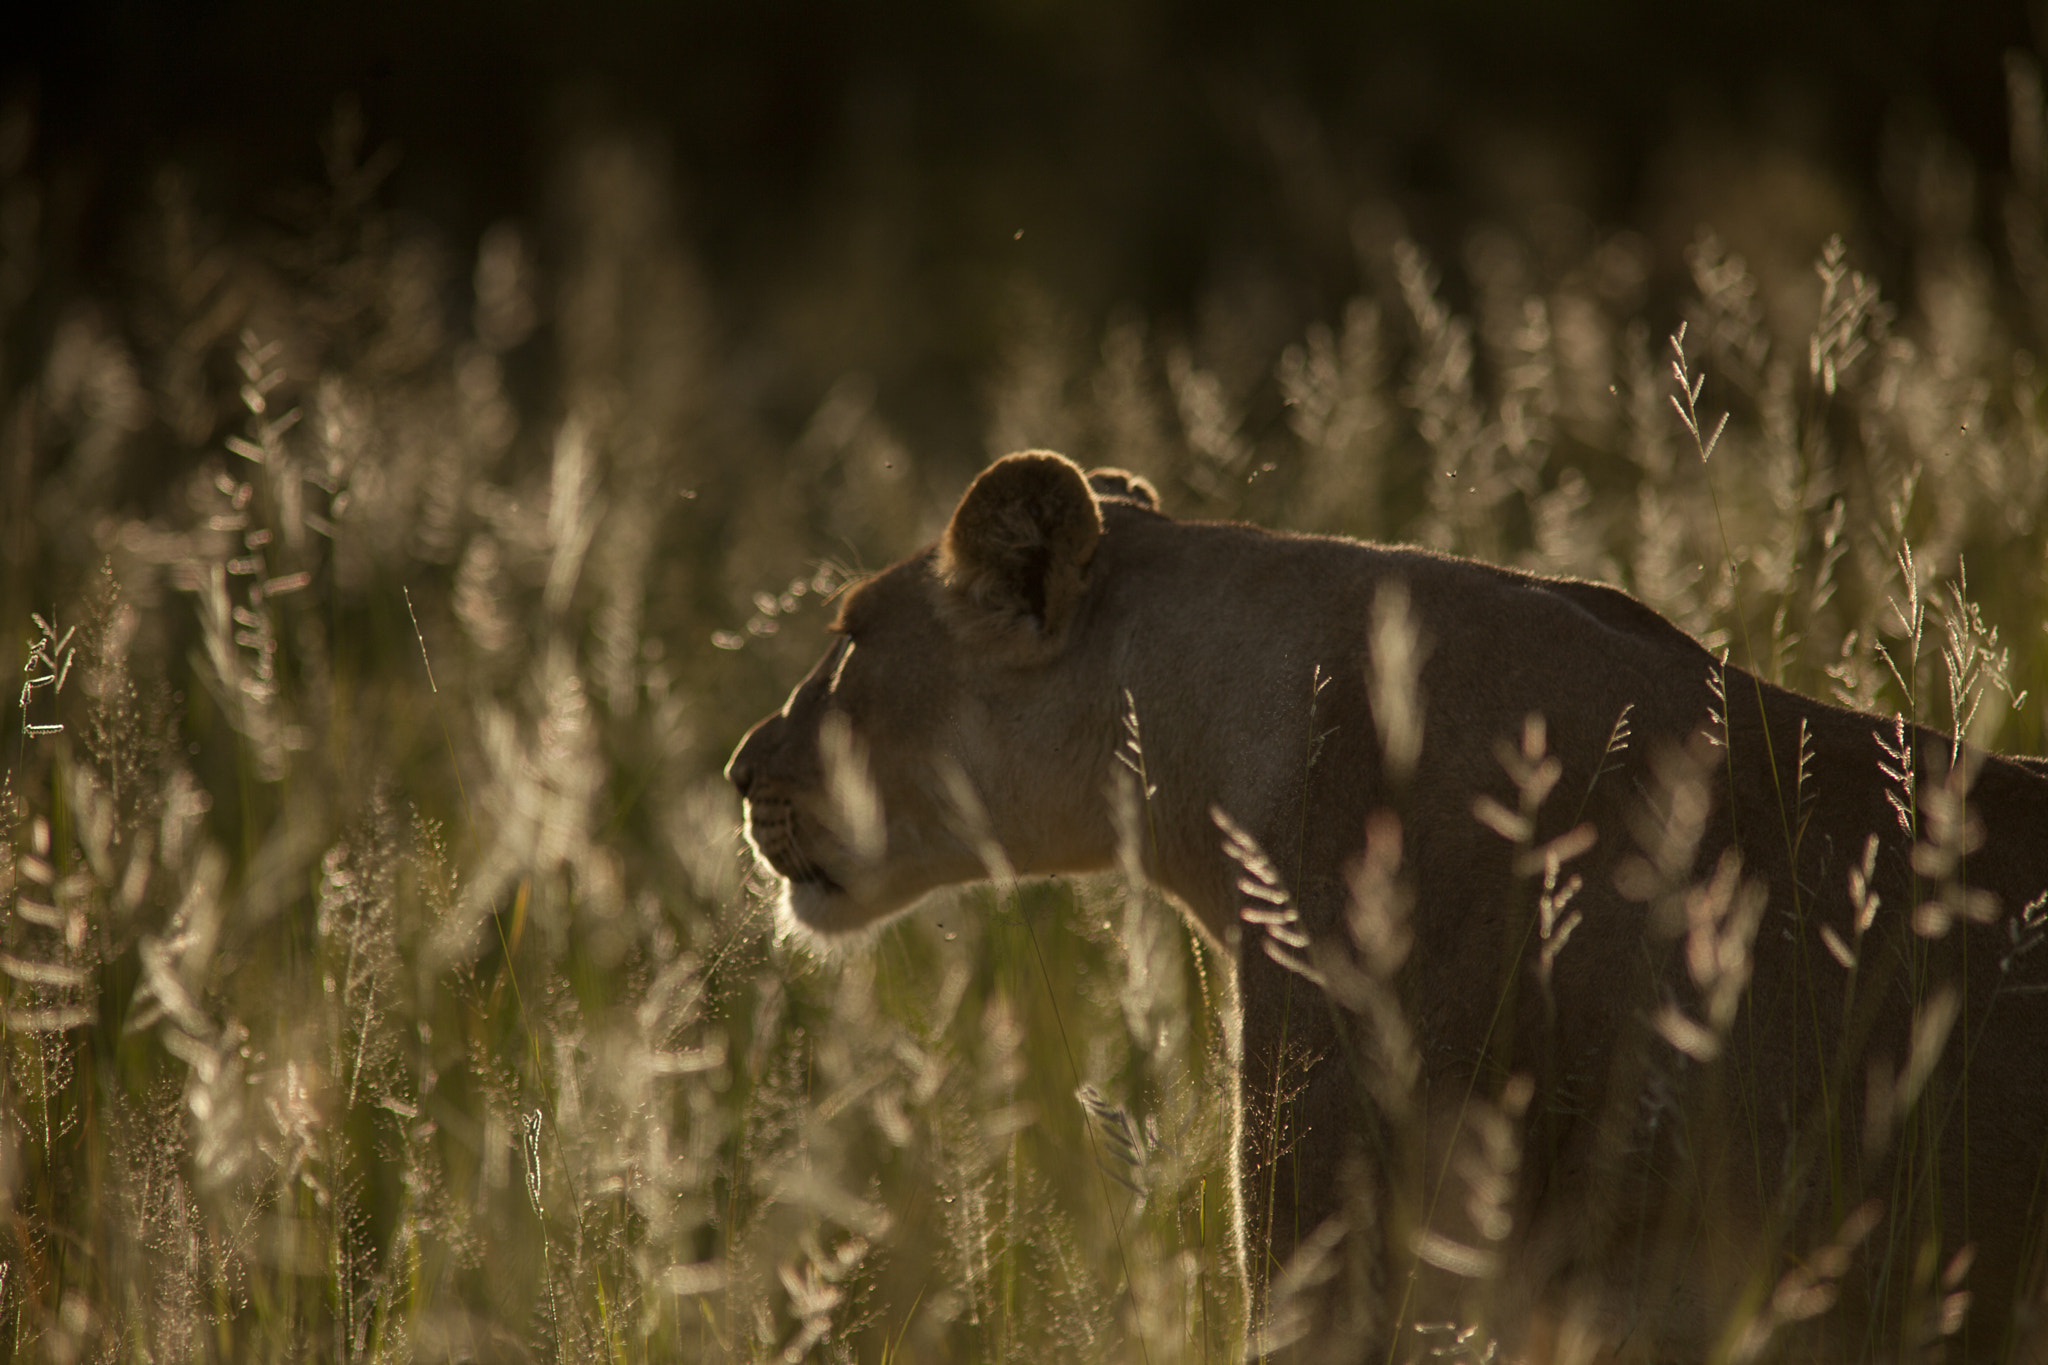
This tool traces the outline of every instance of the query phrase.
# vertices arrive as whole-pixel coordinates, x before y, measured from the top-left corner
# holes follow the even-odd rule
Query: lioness
[[[1641,1357],[1859,1356],[1933,1348],[1955,1358],[2041,1357],[2044,1184],[2048,1155],[2048,777],[2036,761],[1985,756],[1926,730],[1821,704],[1750,677],[1620,591],[1411,550],[1167,518],[1142,479],[1031,451],[997,461],[967,491],[939,542],[848,592],[826,657],[730,759],[754,850],[786,883],[786,918],[825,938],[862,929],[948,883],[1112,867],[1127,829],[1145,873],[1235,957],[1240,1038],[1239,1232],[1259,1349],[1346,1360],[1416,1352],[1416,1323],[1447,1315],[1523,1352],[1555,1347]],[[1145,788],[1118,758],[1136,718]]]

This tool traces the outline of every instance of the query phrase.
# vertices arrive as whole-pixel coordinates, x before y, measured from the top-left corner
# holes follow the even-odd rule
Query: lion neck
[[[1292,588],[1278,593],[1236,572],[1244,555],[1327,555],[1330,545],[1251,538],[1243,527],[1162,522],[1137,516],[1113,523],[1100,555],[1104,587],[1080,645],[1092,658],[1090,688],[1114,707],[1102,732],[1115,734],[1113,752],[1103,754],[1104,783],[1111,790],[1133,770],[1149,790],[1137,831],[1144,870],[1150,881],[1170,895],[1219,943],[1232,939],[1239,909],[1238,868],[1223,852],[1223,837],[1211,810],[1220,810],[1274,855],[1284,872],[1289,870],[1304,798],[1303,773],[1316,669],[1334,666],[1314,653],[1319,641],[1289,639],[1289,622],[1303,621],[1302,604]]]

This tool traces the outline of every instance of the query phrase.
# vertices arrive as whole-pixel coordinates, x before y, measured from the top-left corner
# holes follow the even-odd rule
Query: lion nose
[[[725,769],[725,776],[734,786],[743,800],[748,798],[756,777],[756,769],[746,753],[746,747],[744,743],[734,753]]]

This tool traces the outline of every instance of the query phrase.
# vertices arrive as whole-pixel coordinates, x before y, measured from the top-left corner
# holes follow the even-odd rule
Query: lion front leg
[[[1255,984],[1267,993],[1244,992],[1238,1140],[1238,1177],[1244,1265],[1250,1295],[1251,1358],[1343,1365],[1384,1356],[1395,1314],[1388,1298],[1384,1170],[1369,1135],[1375,1130],[1325,997],[1308,983],[1261,962],[1272,974]]]

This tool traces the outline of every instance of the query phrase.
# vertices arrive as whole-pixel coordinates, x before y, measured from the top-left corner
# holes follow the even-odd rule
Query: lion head
[[[753,727],[730,759],[726,773],[746,803],[746,834],[757,855],[785,881],[784,912],[796,927],[830,938],[874,925],[934,889],[1004,872],[1051,873],[1105,867],[1111,856],[1101,771],[1115,741],[1099,706],[1083,705],[1075,674],[1088,668],[1071,646],[1085,635],[1093,567],[1106,505],[1131,516],[1156,509],[1156,494],[1144,480],[1115,469],[1083,473],[1059,454],[1026,451],[993,465],[968,489],[939,542],[860,583],[846,594],[831,628],[835,641],[780,709]]]

